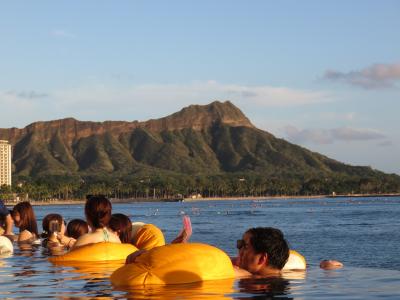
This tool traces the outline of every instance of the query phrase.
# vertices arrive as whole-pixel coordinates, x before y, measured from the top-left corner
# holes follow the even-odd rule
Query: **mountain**
[[[267,132],[256,128],[240,110],[229,101],[221,103],[217,101],[207,105],[191,105],[178,112],[163,118],[141,122],[135,121],[131,122],[117,121],[94,122],[80,121],[70,118],[45,122],[35,122],[23,128],[0,129],[0,139],[9,140],[13,147],[13,164],[14,174],[33,177],[47,175],[79,175],[102,174],[110,175],[133,174],[142,170],[156,170],[191,175],[208,175],[249,172],[264,176],[331,177],[337,175],[368,177],[387,176],[383,173],[367,167],[347,165],[278,138]],[[400,177],[394,175],[399,182]]]

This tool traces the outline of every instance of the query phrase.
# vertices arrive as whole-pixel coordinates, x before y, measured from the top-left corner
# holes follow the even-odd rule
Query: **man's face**
[[[251,235],[250,233],[245,233],[243,236],[243,241],[242,246],[239,250],[239,254],[238,258],[239,258],[238,264],[240,268],[244,269],[253,274],[256,274],[263,266],[263,261],[260,261],[263,255],[263,254],[256,254],[250,241]]]

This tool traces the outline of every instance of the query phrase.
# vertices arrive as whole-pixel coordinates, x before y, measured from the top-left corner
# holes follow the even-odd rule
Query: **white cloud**
[[[160,84],[124,85],[114,85],[96,84],[84,85],[72,88],[56,90],[47,93],[29,92],[14,92],[6,96],[20,102],[24,99],[37,101],[32,104],[42,115],[40,119],[45,120],[68,117],[72,117],[82,120],[94,120],[98,121],[107,120],[146,120],[150,118],[160,118],[191,104],[206,104],[216,100],[230,100],[241,109],[251,104],[257,107],[285,107],[306,105],[316,103],[330,101],[330,95],[324,92],[307,91],[303,90],[268,86],[251,86],[227,84],[222,84],[215,81],[198,81],[185,84]],[[36,119],[28,118],[27,122],[33,122],[37,120],[37,115],[35,114]],[[29,106],[23,106],[19,109],[27,111]],[[9,118],[0,111],[0,117]]]
[[[338,81],[357,86],[367,89],[384,88],[392,87],[397,80],[400,80],[400,63],[395,63],[391,64],[375,64],[361,70],[355,70],[348,72],[343,72],[332,70],[327,70],[322,78],[333,81]]]
[[[331,96],[324,92],[306,91],[280,87],[262,86],[227,85],[212,81],[194,82],[187,84],[152,84],[129,86],[114,86],[98,85],[84,86],[71,89],[53,92],[53,94],[64,103],[73,103],[75,102],[93,104],[94,103],[123,103],[142,102],[163,103],[171,101],[188,104],[208,102],[214,99],[229,99],[233,101],[250,102],[260,105],[267,106],[293,106],[325,102],[330,101]]]
[[[13,96],[22,99],[28,99],[45,98],[49,96],[49,95],[45,93],[33,91],[32,90],[30,91],[18,91],[20,92],[15,91],[11,91],[5,92],[5,95]]]
[[[383,133],[373,129],[364,129],[344,127],[329,129],[299,129],[293,126],[286,126],[284,130],[286,135],[289,140],[293,142],[302,144],[310,142],[316,144],[330,144],[336,141],[345,141],[349,142],[354,141],[362,141],[382,139],[386,137]]]
[[[232,97],[243,99],[265,106],[277,107],[294,106],[327,102],[331,101],[331,95],[325,92],[317,91],[300,90],[283,87],[259,86],[250,86],[233,85],[224,87],[228,93]]]

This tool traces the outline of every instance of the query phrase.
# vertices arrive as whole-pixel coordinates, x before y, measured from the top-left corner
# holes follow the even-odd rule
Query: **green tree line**
[[[122,199],[157,199],[161,200],[174,199],[200,194],[204,197],[238,197],[301,196],[343,194],[367,194],[400,193],[400,185],[397,176],[365,177],[339,175],[327,177],[322,175],[305,177],[287,176],[264,176],[257,174],[226,173],[226,174],[193,176],[177,174],[142,174],[111,177],[106,175],[94,176],[49,176],[34,178],[21,176],[14,178],[12,186],[0,186],[0,199],[9,200],[17,197],[21,200],[30,200],[34,201],[84,199],[87,194],[104,194],[111,198]]]

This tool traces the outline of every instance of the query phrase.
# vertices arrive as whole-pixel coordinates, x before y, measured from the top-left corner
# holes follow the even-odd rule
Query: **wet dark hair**
[[[128,216],[118,213],[116,214],[112,214],[109,224],[109,228],[114,231],[117,232],[120,239],[122,243],[131,243],[132,241],[132,223]]]
[[[41,238],[48,238],[50,234],[50,222],[55,220],[56,221],[58,222],[59,226],[59,228],[61,228],[63,220],[62,216],[59,214],[48,214],[43,218],[42,223],[43,232],[41,236],[43,237]]]
[[[88,194],[87,199],[85,206],[85,213],[88,223],[95,229],[106,227],[108,226],[111,216],[112,206],[110,201],[103,195],[98,195],[94,196]]]
[[[268,261],[271,266],[278,269],[282,269],[286,263],[288,259],[289,255],[289,247],[287,242],[284,238],[283,233],[278,229],[270,227],[259,227],[255,228],[251,228],[245,232],[251,234],[250,241],[251,245],[256,253],[266,253],[268,256]]]
[[[89,232],[89,228],[87,222],[81,219],[72,219],[68,224],[66,228],[66,236],[71,237],[75,239],[77,239],[81,236]]]
[[[13,208],[12,213],[13,219],[16,213],[18,213],[20,217],[20,221],[16,224],[19,228],[20,233],[21,231],[27,230],[32,233],[36,235],[37,238],[39,236],[38,231],[38,229],[36,219],[33,209],[30,203],[26,201],[16,204]]]

